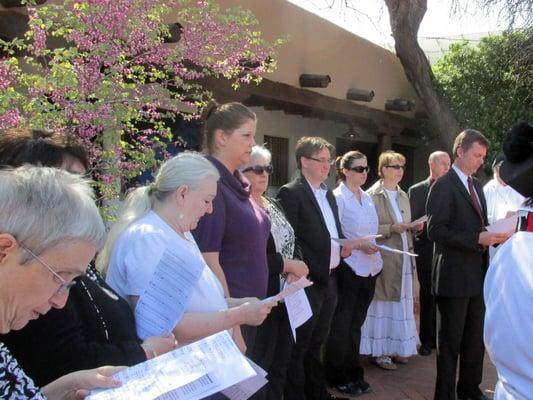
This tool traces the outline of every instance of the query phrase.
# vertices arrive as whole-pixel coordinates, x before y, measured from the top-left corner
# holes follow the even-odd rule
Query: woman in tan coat
[[[415,265],[414,259],[410,256],[381,250],[384,269],[377,279],[375,293],[362,329],[360,354],[372,354],[374,363],[383,369],[392,370],[397,368],[395,363],[405,364],[410,356],[417,353],[418,336],[413,309],[413,276]],[[398,250],[411,251],[413,246],[411,231],[422,229],[423,224],[410,228],[411,217],[408,195],[398,185],[403,177],[406,161],[404,156],[391,150],[380,154],[378,165],[378,173],[381,178],[368,191],[372,198],[377,211],[379,223],[378,234],[382,235],[378,243]]]

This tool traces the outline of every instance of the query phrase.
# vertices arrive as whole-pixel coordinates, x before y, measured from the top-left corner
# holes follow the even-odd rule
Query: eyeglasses
[[[369,172],[370,168],[367,166],[356,166],[347,168],[346,169],[353,171],[357,173],[360,173]]]
[[[328,159],[318,159],[318,158],[303,156],[306,158],[320,163],[323,164],[333,165],[335,162],[334,160]]]
[[[396,170],[403,169],[401,170],[405,170],[405,165],[388,165],[384,167],[387,168],[392,168]]]
[[[42,265],[50,271],[54,275],[54,280],[59,286],[56,292],[58,295],[62,295],[68,292],[76,283],[76,281],[67,281],[63,279],[60,275],[56,273],[52,267],[38,256],[35,254],[24,245],[19,243],[20,246]]]
[[[253,172],[257,175],[261,175],[265,172],[270,175],[273,171],[273,166],[271,165],[261,166],[263,165],[256,165],[245,168],[242,173],[251,171]]]

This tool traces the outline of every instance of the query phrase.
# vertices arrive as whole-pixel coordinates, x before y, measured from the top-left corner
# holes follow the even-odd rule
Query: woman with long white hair
[[[200,339],[220,331],[236,327],[242,324],[258,325],[265,319],[274,302],[262,302],[257,299],[245,299],[237,306],[229,308],[221,283],[206,264],[190,231],[196,227],[201,217],[212,212],[212,202],[216,195],[219,173],[201,154],[188,152],[172,158],[163,163],[152,184],[134,189],[128,196],[118,220],[112,228],[105,246],[97,259],[99,269],[107,272],[106,282],[134,307],[147,287],[154,272],[160,263],[173,263],[181,270],[187,270],[192,263],[201,263],[203,268],[190,296],[186,300],[185,313],[175,326],[173,332],[179,342],[184,343]],[[169,257],[169,253],[182,254],[179,258]]]

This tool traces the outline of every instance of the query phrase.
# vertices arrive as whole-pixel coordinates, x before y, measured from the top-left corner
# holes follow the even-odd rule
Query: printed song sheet
[[[128,400],[132,399],[141,400],[198,400],[236,384],[256,375],[256,373],[245,357],[239,351],[228,332],[224,331],[145,362],[141,363],[117,373],[115,377],[122,382],[122,386],[113,389],[92,391],[86,399],[90,400]]]
[[[367,235],[355,238],[348,239],[332,238],[332,240],[336,242],[342,246],[346,246],[349,245],[353,247],[357,245],[360,241],[372,241],[375,239],[383,237],[380,233],[375,235]]]
[[[140,297],[135,309],[136,328],[139,337],[143,340],[152,336],[157,336],[170,333],[182,317],[189,298],[203,271],[205,264],[201,259],[193,257],[186,253],[179,253],[171,248],[167,248],[155,269],[148,286]]]
[[[409,228],[412,228],[421,223],[423,223],[427,222],[429,216],[425,215],[419,218],[414,221],[413,221],[409,224]]]
[[[490,225],[486,226],[487,231],[494,233],[504,233],[511,234],[516,230],[518,222],[518,217],[516,213],[507,218],[501,219],[496,221]]]
[[[309,301],[305,292],[305,290],[301,289],[294,293],[289,296],[285,298],[285,304],[287,308],[288,315],[289,321],[295,342],[296,342],[296,329],[308,320],[313,315],[311,307]]]
[[[245,400],[252,396],[256,392],[268,382],[266,378],[267,372],[260,367],[251,360],[247,359],[250,364],[256,373],[256,375],[249,378],[222,391],[223,394],[231,400]]]
[[[283,290],[276,295],[267,298],[262,301],[269,302],[273,300],[279,302],[285,299],[289,296],[293,294],[306,287],[310,286],[314,283],[310,281],[305,277],[301,277],[296,281],[290,284],[286,282]]]
[[[385,245],[376,245],[378,248],[384,251],[393,252],[391,253],[405,254],[409,256],[414,256],[414,257],[418,256],[418,254],[393,248]]]

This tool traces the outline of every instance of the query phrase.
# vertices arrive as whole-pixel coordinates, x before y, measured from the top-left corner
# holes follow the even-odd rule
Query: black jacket
[[[487,224],[486,208],[486,201],[480,183],[474,178],[474,186],[483,211],[483,222],[479,217],[468,192],[457,174],[452,168],[431,187],[427,203],[428,225],[428,237],[435,242],[434,264],[432,278],[434,295],[458,297],[476,296],[482,294],[483,282],[487,264],[486,249],[478,244],[479,235]]]
[[[331,248],[331,238],[321,211],[314,195],[304,176],[300,173],[294,180],[280,188],[277,198],[283,207],[286,216],[295,231],[296,242],[302,253],[302,260],[308,265],[310,279],[316,284],[328,285],[330,270],[329,269]],[[339,237],[343,238],[341,226],[338,215],[338,208],[332,191],[328,189],[326,197],[334,216]]]
[[[4,342],[27,375],[31,377],[38,386],[43,386],[65,374],[82,369],[89,369],[107,365],[133,365],[146,360],[145,352],[140,345],[141,341],[137,338],[133,314],[128,303],[113,292],[98,274],[97,283],[86,276],[81,277],[70,291],[68,301],[63,309],[51,309],[48,313],[29,323],[21,330],[0,336],[0,341]],[[113,294],[113,299],[102,287]]]

